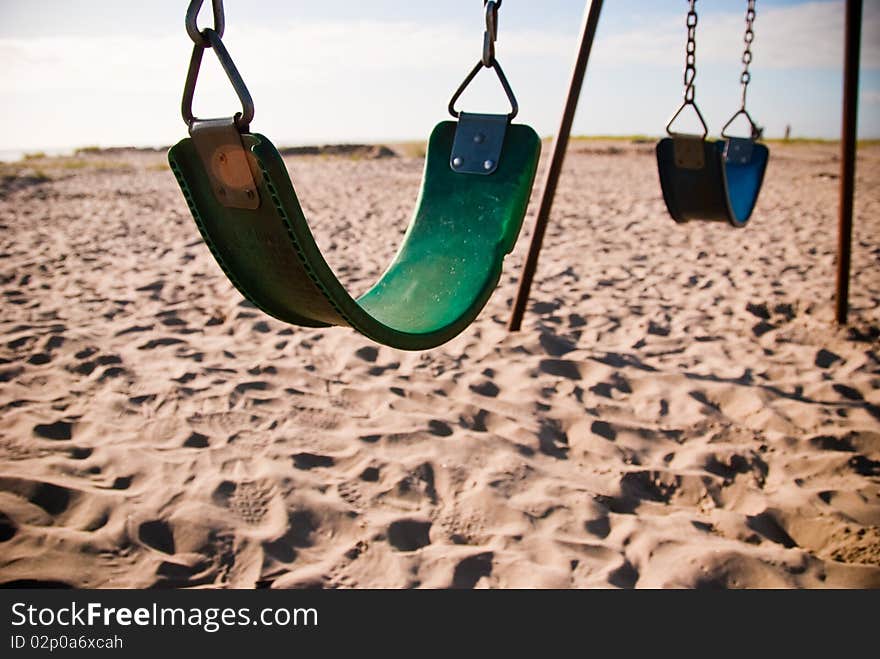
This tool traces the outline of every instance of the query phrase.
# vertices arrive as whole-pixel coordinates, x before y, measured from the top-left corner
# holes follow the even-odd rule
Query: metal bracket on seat
[[[253,171],[260,171],[251,165],[252,158],[244,146],[241,134],[235,124],[235,119],[231,117],[222,119],[194,120],[190,127],[190,136],[211,183],[211,187],[218,202],[225,207],[254,210],[260,207],[260,198]]]
[[[745,165],[751,163],[754,146],[754,141],[746,138],[729,137],[727,140],[724,151],[725,161],[731,163]]]
[[[705,165],[704,138],[700,136],[676,134],[672,136],[675,165],[679,168],[697,170],[702,169]]]
[[[460,112],[450,157],[450,166],[455,173],[469,174],[490,175],[498,168],[508,122],[508,115],[482,114]]]

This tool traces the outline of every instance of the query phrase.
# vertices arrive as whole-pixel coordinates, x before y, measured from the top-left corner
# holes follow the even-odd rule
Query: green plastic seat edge
[[[355,301],[337,279],[319,251],[303,214],[280,154],[266,137],[256,134],[247,136],[253,144],[252,151],[261,170],[260,193],[262,199],[271,201],[310,279],[340,316],[331,324],[347,324],[379,343],[406,350],[421,350],[436,347],[457,335],[473,321],[491,295],[500,277],[504,255],[511,251],[521,228],[536,170],[541,141],[531,128],[521,125],[511,125],[502,154],[501,179],[505,162],[512,168],[519,167],[512,189],[515,195],[493,254],[486,256],[492,266],[485,281],[466,309],[449,322],[433,331],[414,333],[397,330],[379,321],[364,309],[372,293],[384,280],[384,275],[371,290]],[[192,168],[184,174],[176,161],[184,159],[189,140],[184,140],[170,151],[169,158],[199,229],[218,263],[239,291],[254,304],[280,320],[310,327],[324,327],[329,323],[310,317],[308,309],[279,309],[256,291],[243,284],[232,267],[226,263],[198,209],[199,204],[189,190],[185,178],[194,176]],[[455,122],[442,122],[433,131],[426,158],[425,175],[415,214],[391,270],[408,245],[409,234],[420,221],[431,221],[430,207],[444,201],[432,198],[431,187],[437,178],[453,177],[459,187],[470,178],[474,190],[485,190],[488,177],[467,177],[451,172],[448,163],[455,126]]]

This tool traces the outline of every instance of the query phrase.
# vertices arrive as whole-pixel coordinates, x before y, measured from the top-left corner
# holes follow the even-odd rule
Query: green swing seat
[[[450,165],[457,122],[438,123],[429,140],[423,184],[414,217],[390,266],[367,292],[355,299],[345,289],[322,256],[307,223],[280,154],[264,135],[241,133],[255,187],[255,208],[231,207],[221,202],[193,138],[184,139],[169,151],[169,161],[202,236],[225,274],[245,297],[268,314],[286,322],[307,327],[348,326],[379,343],[403,350],[423,350],[439,346],[459,334],[476,318],[499,281],[504,256],[512,250],[524,218],[540,152],[540,139],[530,126],[512,124],[507,127],[497,168],[489,175],[458,173]]]
[[[309,327],[348,326],[379,343],[404,350],[423,350],[439,346],[462,332],[479,314],[499,281],[505,255],[512,251],[525,215],[540,153],[540,139],[530,127],[510,123],[518,111],[515,96],[494,54],[500,0],[484,1],[485,25],[482,56],[454,94],[447,109],[459,120],[439,123],[429,139],[423,183],[414,217],[390,266],[367,292],[355,299],[346,291],[323,257],[310,230],[280,154],[266,137],[248,130],[254,114],[253,100],[221,39],[225,23],[222,0],[212,0],[215,27],[198,30],[197,19],[203,0],[191,0],[185,24],[194,44],[180,109],[191,134],[169,150],[169,162],[200,232],[216,260],[236,288],[257,307],[284,322]],[[225,119],[197,119],[192,112],[193,97],[204,50],[212,48],[242,104],[242,112]],[[455,110],[456,101],[479,71],[493,68],[511,104],[510,115],[471,114]]]

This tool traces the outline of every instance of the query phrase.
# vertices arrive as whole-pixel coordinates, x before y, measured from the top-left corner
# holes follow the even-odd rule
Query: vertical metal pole
[[[839,324],[846,324],[848,315],[848,301],[851,261],[852,221],[854,201],[858,91],[861,31],[863,0],[847,0],[846,5],[845,51],[841,149],[841,159],[839,221],[836,298],[836,319]]]
[[[591,0],[585,12],[581,32],[580,43],[560,124],[553,143],[551,159],[546,172],[541,193],[541,199],[528,254],[523,270],[516,299],[508,326],[509,331],[519,331],[528,299],[560,175],[583,82],[603,3],[603,0]]]

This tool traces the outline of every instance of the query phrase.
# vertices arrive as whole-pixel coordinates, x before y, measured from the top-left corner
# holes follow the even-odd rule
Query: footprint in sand
[[[624,559],[622,564],[608,574],[608,583],[616,587],[623,589],[633,589],[638,581],[640,575],[638,571],[629,561]]]
[[[539,370],[545,374],[577,381],[581,379],[581,374],[577,364],[569,360],[551,359],[541,360],[539,364]]]
[[[625,473],[620,480],[620,488],[624,497],[634,500],[641,501],[645,500],[663,503],[668,503],[678,488],[678,477],[662,472],[639,471]]]
[[[856,401],[860,401],[864,400],[863,395],[856,388],[841,384],[835,384],[831,387],[843,397],[849,400]]]
[[[494,555],[493,552],[483,552],[463,559],[456,566],[454,570],[451,587],[455,589],[473,589],[481,579],[490,577],[492,573]]]
[[[380,469],[377,467],[367,467],[360,473],[359,477],[362,481],[369,482],[378,482],[380,477]]]
[[[47,364],[51,362],[52,358],[51,354],[43,352],[45,353],[36,353],[31,356],[27,361],[30,365],[43,365]]]
[[[546,353],[553,357],[560,357],[576,349],[575,344],[564,338],[553,334],[542,332],[539,338],[539,342]],[[577,325],[576,322],[570,326],[574,327],[584,325]]]
[[[152,339],[137,347],[140,350],[150,350],[161,347],[187,343],[187,342],[179,338],[167,337],[162,338]]]
[[[165,522],[161,520],[152,520],[141,523],[138,529],[138,537],[144,544],[165,554],[175,554],[175,544],[173,534],[169,525]]]
[[[18,531],[18,527],[10,517],[4,513],[0,511],[0,542],[6,542],[13,538]]]
[[[208,436],[232,437],[241,431],[255,431],[265,429],[260,423],[263,419],[261,417],[243,412],[231,411],[205,414],[196,414],[188,417],[187,421],[193,429]]]
[[[264,453],[271,447],[275,440],[271,433],[263,432],[255,432],[247,430],[232,434],[228,439],[228,444],[251,455],[260,454]]]
[[[237,517],[250,526],[255,527],[272,522],[279,512],[283,515],[284,507],[277,496],[274,483],[264,479],[258,480],[246,480],[237,482],[225,481],[215,490],[213,497],[215,503],[230,510]]]
[[[842,359],[839,355],[823,348],[818,351],[815,358],[815,365],[820,368],[827,369],[836,362]]]
[[[595,498],[598,503],[604,506],[611,512],[618,514],[634,514],[643,502],[668,503],[678,488],[678,477],[663,472],[649,471],[637,471],[624,473],[619,482],[620,494],[616,496],[598,495]]]
[[[136,288],[136,291],[141,292],[147,292],[151,293],[150,298],[152,300],[159,300],[161,299],[159,294],[165,286],[165,282],[162,280],[158,280],[149,284]]]
[[[454,433],[453,428],[445,422],[441,420],[434,419],[429,421],[428,425],[428,429],[431,434],[441,437],[449,437]]]
[[[345,419],[343,415],[327,410],[311,408],[297,407],[292,415],[292,421],[297,425],[311,430],[328,431],[336,430],[344,423]]]
[[[435,485],[435,474],[432,464],[425,462],[413,469],[397,482],[393,490],[394,495],[399,498],[418,502],[425,498],[432,504],[437,504],[437,493]]]
[[[388,542],[399,552],[410,552],[415,551],[430,544],[430,531],[432,524],[429,520],[411,519],[400,519],[393,522],[388,526],[387,533]]]
[[[487,397],[494,398],[498,396],[500,392],[499,388],[495,383],[490,380],[487,380],[478,384],[473,384],[469,386],[470,390],[480,395]]]
[[[12,350],[17,350],[29,344],[33,344],[36,340],[37,337],[33,335],[27,335],[8,341],[6,346]]]
[[[0,491],[6,492],[15,495],[41,509],[49,516],[54,518],[68,511],[82,493],[74,490],[45,481],[20,478],[2,478],[0,482]],[[39,521],[40,526],[47,522]]]
[[[812,446],[820,450],[850,452],[855,452],[855,448],[848,436],[841,437],[828,435],[813,436],[808,441]]]
[[[123,370],[117,366],[123,363],[121,357],[115,354],[101,355],[93,359],[89,359],[98,352],[93,348],[88,348],[75,354],[76,359],[80,360],[80,363],[73,366],[67,366],[68,370],[74,373],[87,376],[90,375],[100,366],[110,367],[121,372]],[[105,369],[102,378],[108,373],[112,369]]]
[[[121,336],[132,333],[138,333],[142,332],[151,331],[156,326],[151,324],[149,325],[134,325],[116,332],[115,336]]]
[[[21,367],[14,367],[0,370],[0,382],[9,382],[13,380],[17,377],[25,370]]]
[[[69,421],[59,420],[52,423],[46,424],[38,424],[34,426],[33,431],[34,435],[41,438],[58,441],[63,441],[70,440],[72,437],[74,424]]]
[[[372,346],[367,346],[359,349],[355,352],[355,356],[362,360],[370,363],[374,363],[377,359],[379,354],[378,349]]]
[[[587,532],[601,539],[606,538],[610,532],[610,520],[606,515],[592,520],[587,521],[584,525]]]
[[[302,509],[291,512],[286,519],[287,528],[286,533],[278,540],[291,547],[300,548],[306,548],[314,545],[313,537],[320,525],[319,518],[311,511],[307,509]]]
[[[193,431],[185,441],[184,440],[183,446],[189,448],[196,448],[198,449],[210,447],[209,439],[206,435]]]
[[[551,457],[562,460],[567,459],[569,450],[569,440],[567,434],[563,429],[559,420],[553,419],[541,419],[538,434],[539,448],[542,453]]]
[[[337,485],[337,491],[341,499],[358,511],[361,511],[369,507],[369,501],[362,493],[357,483],[351,481],[347,481]]]
[[[853,457],[848,461],[848,465],[859,475],[867,477],[875,477],[880,476],[880,461],[872,460],[861,454]]]
[[[295,468],[303,470],[309,470],[317,468],[325,468],[332,467],[335,463],[335,459],[329,456],[305,452],[301,452],[292,456]]]
[[[615,441],[617,436],[617,432],[611,424],[605,421],[595,420],[591,426],[591,432],[609,441]]]

